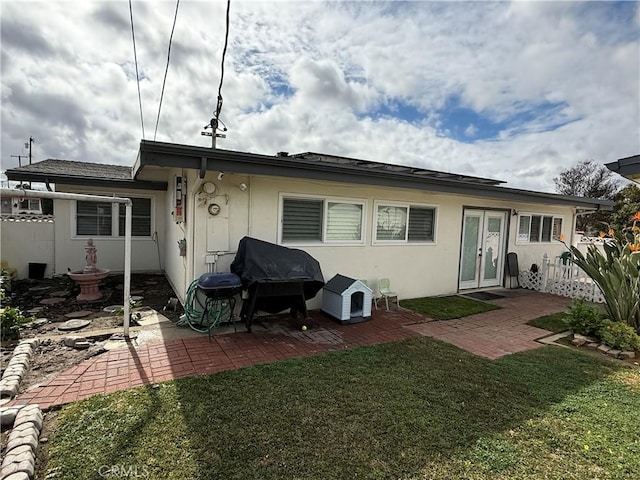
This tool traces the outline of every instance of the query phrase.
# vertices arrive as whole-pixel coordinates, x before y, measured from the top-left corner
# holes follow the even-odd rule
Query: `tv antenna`
[[[212,148],[215,149],[216,147],[216,138],[226,138],[226,134],[217,132],[226,132],[227,128],[225,124],[219,119],[215,117],[211,119],[210,123],[204,126],[204,131],[201,132],[201,135],[206,136],[210,136],[212,139]],[[211,129],[211,132],[206,130]],[[218,125],[221,124],[222,128]]]

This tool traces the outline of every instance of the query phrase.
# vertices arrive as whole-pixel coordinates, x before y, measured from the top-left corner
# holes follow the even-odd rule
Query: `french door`
[[[459,289],[465,289],[498,286],[502,284],[504,271],[505,225],[507,219],[506,212],[489,210],[465,209],[464,213],[459,276]]]

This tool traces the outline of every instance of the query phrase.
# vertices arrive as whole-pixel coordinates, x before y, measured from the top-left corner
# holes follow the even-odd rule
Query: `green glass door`
[[[504,260],[504,240],[506,216],[505,212],[487,210],[473,210],[467,209],[464,213],[460,265],[459,289],[465,289],[496,286],[502,285]]]

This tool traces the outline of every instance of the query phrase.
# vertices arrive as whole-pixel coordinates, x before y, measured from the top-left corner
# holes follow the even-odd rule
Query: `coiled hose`
[[[198,279],[196,279],[190,285],[187,291],[184,308],[185,312],[177,321],[175,325],[182,326],[188,326],[195,331],[202,333],[206,333],[216,326],[220,324],[223,319],[231,317],[229,301],[225,299],[209,299],[198,287]]]

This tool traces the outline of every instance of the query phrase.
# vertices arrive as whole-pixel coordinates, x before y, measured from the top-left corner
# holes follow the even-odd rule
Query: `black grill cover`
[[[236,256],[230,267],[231,272],[237,275],[241,278],[244,288],[249,288],[257,282],[304,280],[304,287],[305,299],[313,298],[324,287],[324,281],[320,266],[317,260],[304,251],[297,249],[292,249],[249,237],[243,237],[239,243]]]

